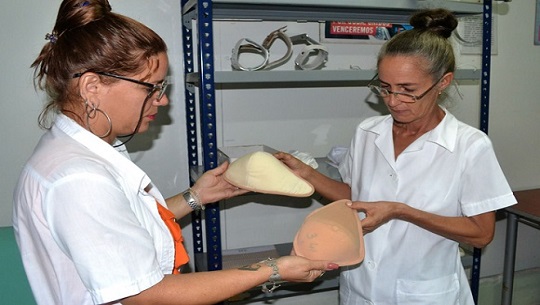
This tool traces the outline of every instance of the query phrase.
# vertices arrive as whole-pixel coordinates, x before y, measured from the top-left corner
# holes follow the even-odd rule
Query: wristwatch
[[[182,195],[186,202],[192,209],[192,210],[197,211],[204,210],[205,206],[201,204],[200,200],[197,195],[192,189],[189,189],[182,193]]]

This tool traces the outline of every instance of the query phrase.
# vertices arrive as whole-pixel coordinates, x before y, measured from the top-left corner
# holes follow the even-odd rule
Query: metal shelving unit
[[[218,20],[319,22],[317,21],[382,21],[396,23],[406,22],[412,13],[420,8],[433,6],[435,2],[426,0],[408,0],[404,1],[386,0],[334,0],[330,6],[328,1],[313,0],[182,0],[182,20],[185,80],[185,90],[189,167],[203,167],[204,171],[214,168],[218,165],[218,157],[216,136],[215,85],[220,84],[224,89],[228,85],[238,88],[253,86],[279,86],[287,82],[287,87],[322,86],[364,86],[373,76],[376,71],[362,70],[273,71],[214,71],[213,21]],[[203,265],[210,271],[222,269],[222,255],[219,204],[209,205],[204,214],[205,232],[203,237],[203,215],[197,212],[192,214],[194,251],[197,257],[205,257],[206,261]],[[465,2],[445,1],[444,6],[460,16],[483,14],[486,5]],[[460,70],[456,72],[456,79],[470,79],[477,80],[486,76],[484,65],[481,72],[477,70]],[[481,121],[487,122],[487,102],[483,97]],[[478,275],[479,266],[473,266],[473,276]],[[444,2],[436,1],[436,5],[440,6]],[[202,148],[199,154],[198,147],[200,142]],[[475,257],[473,264],[480,260]],[[491,0],[485,0],[490,6]],[[196,38],[193,27],[196,27]],[[478,280],[473,278],[473,283]]]

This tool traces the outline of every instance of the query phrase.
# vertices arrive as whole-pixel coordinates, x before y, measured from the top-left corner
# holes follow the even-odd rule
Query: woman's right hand
[[[196,181],[196,182],[191,188],[199,197],[201,204],[206,204],[215,202],[237,196],[249,192],[248,190],[241,189],[231,184],[224,179],[224,174],[228,168],[229,164],[230,163],[226,162],[215,168],[207,171]]]
[[[288,153],[282,152],[278,152],[273,155],[282,162],[288,167],[297,175],[307,180],[307,179],[314,170],[313,168],[292,155]]]
[[[298,256],[284,256],[277,259],[277,264],[280,276],[283,280],[293,282],[312,282],[327,271],[334,270],[340,268],[337,264],[327,261],[317,261]]]

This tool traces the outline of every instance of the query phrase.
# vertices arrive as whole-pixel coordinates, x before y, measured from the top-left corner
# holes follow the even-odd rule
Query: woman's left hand
[[[397,218],[396,212],[399,204],[401,204],[397,202],[381,201],[373,202],[355,201],[349,206],[358,211],[365,213],[366,217],[361,220],[362,228],[364,234],[374,231],[375,229],[392,219]]]

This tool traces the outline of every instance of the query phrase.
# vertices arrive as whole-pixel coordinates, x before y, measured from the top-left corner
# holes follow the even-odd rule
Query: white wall
[[[316,156],[324,156],[333,145],[348,145],[355,126],[361,119],[377,113],[365,88],[293,88],[283,89],[222,90],[217,92],[218,106],[219,145],[266,144],[277,149],[288,150],[294,149],[311,153]],[[498,54],[492,57],[492,73],[489,133],[502,166],[514,190],[540,187],[540,164],[537,160],[540,141],[537,135],[540,125],[537,115],[540,111],[536,86],[540,77],[540,46],[533,46],[534,1],[515,1],[494,4],[498,17]],[[37,118],[44,100],[43,94],[35,92],[32,85],[32,71],[29,67],[45,42],[44,35],[51,31],[60,1],[44,0],[6,1],[0,9],[2,52],[0,92],[4,95],[3,110],[0,114],[1,165],[2,181],[0,194],[5,200],[0,205],[0,226],[11,226],[11,195],[18,173],[42,132],[37,126]],[[168,44],[171,70],[176,82],[170,93],[171,106],[160,114],[157,124],[147,134],[138,136],[130,146],[135,162],[146,170],[167,197],[186,188],[188,183],[185,141],[180,14],[180,1],[111,0],[113,10],[135,18],[145,23],[162,35]],[[223,213],[224,247],[238,247],[290,241],[303,216],[319,205],[315,202],[300,202],[293,208],[285,207],[284,198],[253,199],[253,203],[247,203],[251,198],[230,205]],[[267,33],[285,24],[280,22],[250,24],[230,22],[220,22],[215,24],[216,68],[225,70],[230,69],[230,51],[237,40],[246,36],[262,42]],[[329,45],[330,53],[329,67],[347,69],[352,65],[371,70],[375,65],[376,46],[344,45]],[[461,89],[465,99],[455,98],[452,110],[461,120],[478,127],[479,107],[478,83],[463,82]],[[497,222],[497,232],[494,242],[486,248],[482,262],[482,276],[502,273],[502,257],[504,250],[505,220]],[[517,269],[539,266],[539,252],[530,241],[538,239],[538,232],[520,225],[520,231],[517,255]],[[287,23],[289,34],[307,32],[314,38],[318,38],[318,28],[315,24]],[[459,61],[460,66],[480,68],[480,56],[461,56]],[[189,221],[185,221],[186,245],[191,249],[191,233]],[[275,225],[285,219],[285,225]]]

